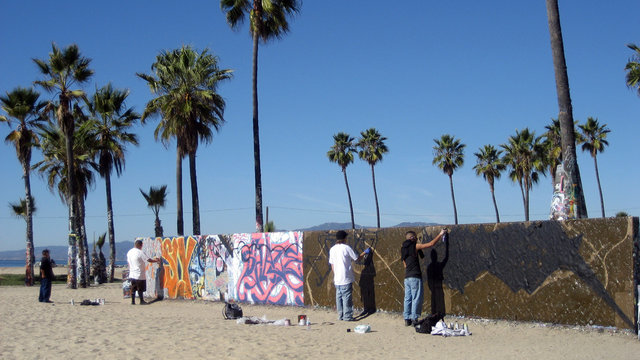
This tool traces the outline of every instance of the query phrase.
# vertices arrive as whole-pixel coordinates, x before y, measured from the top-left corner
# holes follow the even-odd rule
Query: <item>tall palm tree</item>
[[[516,134],[509,137],[508,143],[501,145],[505,154],[503,158],[504,162],[510,169],[509,175],[511,180],[519,184],[521,191],[525,215],[525,221],[529,221],[529,194],[533,184],[538,182],[540,174],[544,174],[545,169],[544,156],[544,149],[540,137],[536,137],[535,133],[526,128],[521,131],[516,130]]]
[[[38,101],[40,95],[32,89],[22,88],[19,87],[4,96],[0,96],[1,109],[8,115],[0,115],[0,122],[5,122],[10,126],[17,127],[9,133],[5,139],[6,143],[13,143],[15,147],[17,156],[22,168],[25,191],[25,195],[26,247],[25,278],[25,283],[28,287],[33,285],[33,276],[35,257],[34,253],[33,234],[33,218],[30,210],[34,208],[30,203],[32,199],[30,183],[30,173],[32,148],[38,144],[38,137],[34,130],[40,123],[43,119],[39,113],[45,104]]]
[[[382,161],[384,154],[388,152],[388,148],[384,142],[388,139],[382,136],[375,128],[371,128],[360,133],[361,136],[356,145],[359,150],[358,152],[359,158],[367,162],[371,167],[374,195],[376,207],[377,223],[377,227],[380,228],[380,216],[376,185],[374,168],[377,163]]]
[[[499,214],[494,192],[494,181],[500,178],[501,174],[506,168],[506,167],[501,158],[502,151],[498,150],[492,145],[484,145],[478,152],[473,154],[476,156],[477,163],[473,168],[478,176],[482,175],[489,185],[496,216],[496,222],[500,223]]]
[[[433,148],[434,157],[432,163],[433,165],[437,165],[439,169],[443,171],[449,177],[451,194],[453,205],[455,224],[458,224],[457,210],[452,179],[453,172],[464,165],[464,149],[466,145],[462,144],[460,140],[448,134],[443,134],[440,139],[434,139],[435,145]]]
[[[75,118],[72,112],[72,106],[78,99],[86,97],[84,91],[80,89],[73,89],[76,85],[80,85],[89,81],[94,72],[89,67],[91,59],[83,57],[75,44],[69,46],[62,50],[52,43],[52,50],[47,61],[39,59],[33,59],[43,76],[43,80],[35,81],[35,84],[42,86],[45,90],[58,96],[58,102],[55,106],[55,111],[58,123],[64,134],[66,154],[66,163],[69,168],[67,179],[69,218],[70,227],[72,232],[79,234],[81,230],[78,223],[77,194],[75,186],[74,169],[73,137],[75,126]],[[69,268],[67,286],[71,288],[76,288],[77,282],[75,271],[75,259],[69,258]],[[70,248],[76,245],[70,243]],[[75,250],[69,252],[71,255]]]
[[[340,166],[343,173],[349,202],[352,227],[352,229],[355,229],[354,215],[351,196],[348,182],[346,169],[349,164],[353,163],[354,159],[354,154],[356,151],[354,144],[354,138],[343,132],[333,135],[334,143],[326,154],[330,161],[336,163]]]
[[[607,128],[607,124],[600,125],[597,119],[588,116],[587,122],[578,126],[582,133],[583,140],[582,143],[582,150],[590,153],[594,160],[594,164],[600,199],[602,216],[604,219],[605,215],[604,204],[598,169],[597,154],[603,152],[606,146],[608,146],[607,135],[611,130]]]
[[[69,257],[74,260],[72,266],[76,267],[76,255],[80,261],[80,267],[83,272],[78,275],[81,288],[85,287],[88,280],[89,270],[89,256],[84,223],[85,213],[84,203],[89,189],[94,183],[93,170],[97,170],[98,166],[93,160],[97,146],[94,128],[90,122],[84,122],[79,124],[74,133],[74,164],[73,169],[74,187],[77,193],[75,208],[79,209],[77,223],[78,231],[75,235],[77,246],[77,252],[75,246],[71,247],[71,253]],[[38,169],[39,173],[46,178],[48,186],[52,192],[56,188],[62,202],[70,202],[68,185],[69,169],[66,164],[66,139],[61,129],[52,122],[41,128],[39,135],[41,139],[41,148],[44,159],[32,166]]]
[[[576,218],[587,218],[587,211],[579,169],[576,156],[576,142],[573,117],[568,78],[558,6],[558,0],[546,0],[546,4],[553,61],[559,109],[558,117],[561,129],[561,141],[563,165],[565,170],[569,177],[570,183],[573,184],[573,192],[575,196],[576,212]]]
[[[179,183],[177,184],[180,208],[182,201],[181,182],[181,160],[185,155],[189,155],[189,164],[191,183],[193,226],[193,234],[200,235],[200,222],[196,167],[196,154],[200,140],[209,144],[213,137],[212,128],[218,131],[224,122],[225,101],[217,92],[218,82],[232,78],[232,69],[219,69],[217,57],[209,53],[207,49],[199,53],[187,46],[168,52],[162,52],[151,67],[156,75],[136,74],[148,83],[152,92],[158,96],[148,103],[142,117],[143,122],[150,116],[161,114],[163,118],[156,129],[155,135],[166,141],[173,137],[177,139],[178,147]],[[179,214],[178,233],[183,234],[182,213],[180,209]]]
[[[249,16],[249,30],[252,37],[253,50],[252,69],[253,128],[254,150],[255,203],[256,219],[256,232],[263,232],[262,191],[259,134],[258,105],[258,90],[257,86],[258,76],[258,44],[260,40],[264,43],[272,39],[278,39],[284,36],[289,30],[287,18],[299,12],[301,2],[297,0],[220,0],[221,10],[226,13],[226,20],[230,27],[236,31],[244,21],[245,17]]]
[[[638,94],[640,97],[640,47],[634,44],[628,44],[627,47],[634,51],[634,53],[625,66],[625,70],[627,71],[626,78],[626,83],[628,87],[633,88],[637,88]]]
[[[129,90],[122,90],[114,89],[110,83],[97,91],[86,104],[93,118],[92,122],[97,136],[98,148],[96,155],[100,176],[104,178],[106,191],[108,232],[109,240],[110,254],[108,282],[113,282],[114,276],[116,251],[111,188],[111,174],[114,169],[119,177],[125,165],[125,149],[128,144],[138,145],[137,136],[129,131],[131,127],[135,125],[140,116],[133,108],[126,108],[125,102],[129,94]]]
[[[155,187],[151,186],[148,193],[146,193],[141,189],[139,189],[142,195],[145,199],[149,208],[151,208],[154,213],[155,217],[155,237],[163,237],[163,229],[161,225],[161,221],[159,217],[159,213],[160,209],[165,207],[166,201],[167,190],[167,185],[161,185],[163,186]]]
[[[32,198],[28,200],[25,198],[20,198],[19,202],[15,203],[8,203],[11,210],[12,215],[19,217],[24,219],[29,227],[30,220],[37,209],[35,204],[35,200]],[[33,265],[35,260],[33,253],[33,243],[31,243],[31,249],[29,249],[29,245],[27,245],[27,259],[26,263],[27,265],[25,281],[26,286],[33,286]]]

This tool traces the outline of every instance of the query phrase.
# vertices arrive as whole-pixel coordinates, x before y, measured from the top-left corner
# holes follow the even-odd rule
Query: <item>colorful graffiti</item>
[[[550,212],[550,219],[555,220],[576,219],[576,208],[575,185],[571,183],[569,175],[565,169],[563,163],[557,166],[555,177],[556,181],[554,184],[554,192],[552,198]]]
[[[222,235],[210,235],[205,238],[204,244],[206,251],[204,281],[204,292],[202,298],[208,300],[227,300],[229,292],[229,269],[231,265],[233,249],[230,245],[228,236]]]
[[[262,304],[271,304],[304,306],[303,284],[302,232],[284,232],[274,233],[234,234],[232,238],[234,249],[231,280],[234,298],[238,301]]]
[[[168,296],[171,298],[177,298],[194,299],[189,271],[192,256],[198,243],[193,237],[189,236],[185,239],[184,237],[166,238],[162,241],[162,253],[164,272],[164,285],[167,289]]]
[[[144,295],[145,297],[158,298],[162,298],[166,296],[164,286],[164,269],[160,264],[147,262],[145,268],[145,277],[147,281],[147,289]],[[142,252],[149,258],[162,258],[162,238],[136,238],[144,241],[143,242]]]
[[[231,300],[261,304],[304,305],[303,285],[302,232],[283,232],[281,233],[269,233],[222,235],[209,235],[169,238],[161,240],[161,249],[164,273],[161,293],[170,298],[202,299],[209,300]],[[149,289],[152,286],[147,275]],[[152,285],[157,286],[157,282]]]

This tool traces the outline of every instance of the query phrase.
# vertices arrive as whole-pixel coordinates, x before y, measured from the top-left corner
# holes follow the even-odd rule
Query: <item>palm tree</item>
[[[588,116],[587,122],[578,126],[582,133],[583,140],[582,143],[582,150],[589,152],[593,158],[601,205],[602,216],[604,219],[605,215],[604,204],[599,175],[597,159],[597,154],[603,152],[606,146],[608,146],[607,135],[611,130],[607,128],[607,124],[599,125],[598,120]]]
[[[163,185],[159,187],[155,187],[151,186],[148,193],[146,193],[141,189],[139,189],[142,195],[145,199],[149,208],[151,208],[154,213],[155,217],[155,237],[163,237],[163,229],[161,225],[161,221],[159,217],[159,212],[161,208],[165,207],[166,201],[167,190],[167,185]]]
[[[38,101],[40,95],[32,89],[21,88],[19,87],[4,96],[0,96],[1,108],[8,116],[0,115],[0,122],[5,122],[10,126],[16,125],[16,128],[9,133],[5,139],[6,143],[13,143],[15,147],[18,159],[22,167],[25,190],[25,197],[26,245],[25,282],[27,286],[33,286],[33,276],[35,257],[34,253],[33,234],[33,218],[30,210],[34,208],[30,203],[32,199],[30,183],[30,172],[32,148],[38,144],[38,137],[34,130],[40,123],[43,119],[38,112],[43,108],[44,103]]]
[[[354,162],[354,153],[356,150],[353,143],[354,139],[346,133],[341,132],[333,136],[334,144],[327,153],[327,156],[331,162],[337,163],[340,166],[343,173],[349,202],[352,227],[352,229],[355,229],[354,215],[351,196],[346,171],[348,165]]]
[[[559,109],[558,117],[561,129],[561,138],[562,156],[564,169],[569,176],[569,180],[573,187],[573,192],[575,196],[576,214],[576,218],[587,218],[587,211],[579,169],[576,156],[576,142],[569,86],[559,14],[558,5],[558,0],[546,0],[547,12],[554,68]]]
[[[264,232],[274,232],[276,231],[276,227],[275,226],[274,221],[267,221],[267,222],[264,227]]]
[[[433,148],[434,157],[432,163],[433,165],[437,165],[439,169],[443,171],[449,177],[451,193],[453,205],[455,224],[458,224],[457,210],[452,179],[453,172],[464,165],[464,149],[466,145],[462,144],[460,140],[448,134],[443,134],[440,139],[434,139],[435,145]]]
[[[12,215],[19,217],[24,219],[28,227],[31,218],[37,209],[35,204],[35,200],[32,198],[28,200],[25,198],[20,198],[19,203],[8,203],[11,210]],[[31,249],[29,249],[29,244],[27,244],[27,254],[25,284],[27,286],[33,286],[33,265],[35,260],[33,253],[33,243],[31,243]]]
[[[131,108],[126,108],[125,102],[130,91],[114,89],[110,83],[98,90],[86,104],[93,118],[92,122],[97,136],[98,150],[96,154],[100,176],[105,179],[108,229],[110,252],[110,269],[108,281],[113,282],[114,276],[116,252],[111,189],[111,173],[115,169],[116,175],[120,176],[125,164],[125,149],[128,144],[138,145],[137,136],[128,131],[141,116]]]
[[[383,159],[383,155],[388,152],[388,149],[384,142],[387,138],[382,136],[375,128],[371,128],[360,133],[361,136],[356,145],[359,150],[358,154],[360,158],[368,163],[371,167],[373,187],[376,207],[377,221],[377,227],[380,228],[380,216],[378,200],[376,187],[374,166]]]
[[[81,122],[74,133],[73,145],[74,159],[73,173],[74,184],[77,194],[75,206],[78,210],[77,226],[78,230],[75,236],[78,247],[76,253],[76,246],[71,247],[71,253],[69,257],[73,262],[72,266],[76,266],[76,256],[78,256],[83,273],[79,274],[81,287],[85,287],[88,280],[89,270],[89,255],[86,243],[86,233],[84,224],[85,212],[84,202],[88,193],[89,188],[94,182],[93,170],[97,169],[98,165],[93,162],[97,145],[95,141],[96,137],[93,125],[89,122]],[[32,166],[38,169],[39,173],[46,178],[48,186],[52,192],[56,188],[61,200],[68,203],[70,199],[68,185],[69,169],[66,165],[66,139],[61,129],[52,123],[42,126],[39,134],[41,141],[41,148],[44,159]]]
[[[66,163],[69,168],[67,180],[69,215],[70,230],[76,234],[80,233],[78,221],[77,197],[74,166],[73,137],[75,126],[75,120],[72,110],[73,103],[86,96],[83,90],[72,88],[89,81],[94,72],[89,67],[91,60],[81,56],[79,49],[74,43],[61,51],[56,45],[52,43],[52,51],[49,55],[48,61],[37,59],[33,59],[45,79],[34,82],[41,86],[47,91],[58,95],[58,103],[50,106],[54,107],[58,123],[64,134],[66,154]],[[69,268],[67,286],[75,289],[77,285],[75,270],[75,259],[69,258]],[[75,244],[70,244],[69,247],[75,247]],[[76,251],[72,250],[70,254]]]
[[[637,88],[638,94],[640,97],[640,47],[634,44],[628,44],[627,47],[634,51],[634,53],[625,66],[625,70],[627,71],[626,78],[626,83],[628,87],[633,88]]]
[[[217,92],[218,82],[232,78],[232,70],[218,68],[218,58],[208,53],[207,48],[199,54],[190,47],[184,47],[169,52],[162,52],[151,67],[156,75],[136,74],[148,83],[152,92],[159,95],[148,103],[142,117],[143,122],[150,116],[161,114],[163,118],[154,134],[165,142],[174,136],[178,141],[178,158],[177,181],[179,210],[178,215],[178,234],[183,234],[181,175],[181,160],[185,155],[189,155],[189,163],[191,183],[193,225],[193,234],[200,235],[200,222],[196,167],[196,154],[200,140],[210,144],[213,137],[212,128],[218,131],[224,122],[225,101]]]
[[[249,30],[252,37],[253,50],[252,69],[253,128],[254,152],[254,160],[256,227],[256,232],[263,232],[262,191],[260,155],[258,110],[258,91],[257,87],[258,73],[258,44],[260,39],[264,43],[272,39],[278,39],[284,36],[289,30],[288,17],[298,13],[300,6],[300,2],[296,0],[220,0],[221,9],[226,13],[226,21],[233,30],[238,29],[247,15],[249,19]]]
[[[503,159],[504,163],[511,169],[509,175],[511,180],[519,184],[523,201],[525,216],[525,221],[529,221],[529,194],[533,184],[538,182],[540,174],[544,174],[545,169],[544,160],[544,149],[540,137],[536,137],[535,133],[526,128],[521,131],[516,130],[516,134],[509,137],[508,143],[501,145],[505,152]]]
[[[494,180],[500,178],[501,174],[506,168],[506,167],[501,158],[502,151],[498,150],[492,145],[484,145],[478,152],[473,154],[476,156],[477,163],[473,168],[478,176],[482,175],[489,185],[496,216],[496,222],[500,223],[499,214],[494,192]]]

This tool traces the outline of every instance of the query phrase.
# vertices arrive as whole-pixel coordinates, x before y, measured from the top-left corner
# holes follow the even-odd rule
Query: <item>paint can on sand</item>
[[[298,325],[303,326],[307,325],[307,316],[305,315],[298,315]]]

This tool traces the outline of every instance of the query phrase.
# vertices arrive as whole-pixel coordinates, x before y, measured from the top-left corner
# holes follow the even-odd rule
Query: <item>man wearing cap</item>
[[[353,321],[352,284],[354,280],[352,265],[352,261],[359,261],[370,251],[370,247],[358,256],[355,253],[351,247],[345,243],[347,235],[345,231],[341,230],[336,233],[336,244],[332,246],[329,252],[329,260],[334,276],[334,283],[336,290],[336,304],[339,320],[348,321]]]

